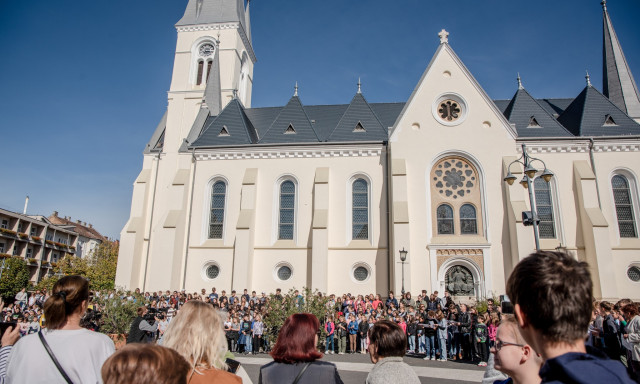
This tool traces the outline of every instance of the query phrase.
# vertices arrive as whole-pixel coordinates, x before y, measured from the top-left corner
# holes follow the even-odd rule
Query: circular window
[[[635,282],[639,282],[640,280],[640,268],[639,268],[636,266],[631,266],[627,271],[627,275],[629,279]]]
[[[199,52],[200,56],[205,57],[207,57],[213,54],[214,50],[214,46],[211,44],[205,44],[201,46],[200,45]]]
[[[292,275],[292,271],[290,267],[286,266],[281,266],[277,271],[277,275],[279,279],[284,281],[289,279]]]
[[[220,270],[218,266],[216,265],[209,265],[206,270],[206,274],[209,279],[214,279],[218,277]]]
[[[466,118],[468,111],[467,105],[462,97],[456,94],[445,94],[436,99],[432,107],[432,112],[434,116],[441,124],[451,126],[459,124]]]
[[[362,266],[360,266],[356,268],[355,269],[353,273],[354,277],[357,281],[364,281],[368,278],[369,274],[369,273],[368,269]]]

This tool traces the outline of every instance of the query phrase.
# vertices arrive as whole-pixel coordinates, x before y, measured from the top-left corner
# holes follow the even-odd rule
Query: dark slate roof
[[[259,136],[259,143],[263,144],[286,143],[310,143],[319,141],[318,136],[300,101],[299,96],[293,96],[285,107],[281,109],[277,117],[269,127],[264,134]]]
[[[388,131],[395,123],[405,104],[401,102],[393,103],[368,103],[361,94],[356,94],[349,104],[303,106],[296,95],[283,107],[244,108],[237,99],[226,106],[219,116],[208,116],[204,113],[199,114],[187,140],[194,143],[188,147],[247,145],[256,144],[281,144],[323,142],[382,142],[388,140]],[[558,137],[616,135],[640,135],[640,126],[595,89],[589,86],[577,98],[535,99],[524,89],[519,89],[511,100],[494,100],[495,104],[511,123],[515,124],[518,137]],[[527,128],[532,115],[542,128]],[[603,126],[607,114],[615,121],[616,126]],[[366,132],[352,132],[359,121]],[[290,124],[294,126],[296,134],[284,134]],[[227,127],[228,136],[220,135],[223,126]],[[155,133],[155,141],[161,136],[162,130]],[[186,143],[180,150],[187,150]]]
[[[244,13],[244,0],[189,0],[183,16],[177,23],[176,26],[232,22],[240,22],[244,29],[247,30],[245,25],[246,19]]]
[[[348,107],[333,130],[329,134],[325,141],[333,141],[342,142],[366,140],[371,141],[384,141],[388,139],[388,134],[387,130],[382,124],[361,93],[356,93]]]
[[[203,146],[227,146],[251,144],[257,142],[257,136],[254,128],[250,121],[247,117],[241,104],[238,99],[232,99],[218,116],[208,118],[199,137],[192,145],[196,147]]]
[[[589,84],[583,90],[558,118],[558,121],[566,127],[570,132],[576,136],[606,136],[629,135],[636,135],[640,134],[640,125],[623,112],[606,97]],[[612,118],[616,125],[604,125],[609,115]]]
[[[518,137],[568,137],[572,135],[545,109],[523,88],[519,88],[504,111],[504,115],[511,123],[515,125]]]

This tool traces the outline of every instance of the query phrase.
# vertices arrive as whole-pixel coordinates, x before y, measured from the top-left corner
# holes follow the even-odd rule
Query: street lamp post
[[[536,161],[540,162],[545,167],[541,175],[544,181],[548,183],[554,175],[546,166],[546,164],[540,159],[532,157],[527,153],[525,144],[522,144],[522,156],[510,163],[507,169],[507,175],[504,179],[509,185],[513,184],[516,178],[510,171],[511,165],[518,163],[523,166],[525,175],[520,183],[524,188],[528,189],[531,211],[529,216],[527,212],[523,212],[523,223],[525,226],[532,225],[533,227],[536,250],[540,250],[538,225],[539,221],[535,205],[535,200],[533,194],[533,180],[538,170],[533,167],[532,163]]]
[[[405,250],[403,246],[403,249],[399,251],[401,263],[402,263],[402,287],[401,292],[404,298],[405,291],[404,284],[404,266],[407,256],[408,251]]]

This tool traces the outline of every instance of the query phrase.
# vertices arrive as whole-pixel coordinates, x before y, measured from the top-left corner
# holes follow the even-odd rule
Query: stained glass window
[[[216,181],[212,188],[211,209],[209,226],[209,238],[214,239],[222,239],[226,193],[226,184],[222,181]]]
[[[635,223],[634,212],[629,185],[627,178],[622,175],[615,175],[611,180],[618,223],[620,237],[629,238],[637,237],[637,232]]]
[[[354,271],[354,278],[358,281],[364,281],[368,278],[369,274],[369,273],[368,269],[362,266],[358,266]]]
[[[279,223],[279,231],[278,238],[292,240],[294,231],[295,209],[295,186],[293,182],[289,180],[286,180],[280,186],[280,200]]]
[[[198,63],[197,76],[196,81],[197,85],[201,85],[202,83],[202,78],[204,67],[204,63],[201,59]]]
[[[365,240],[369,238],[369,223],[368,200],[368,184],[364,179],[360,178],[355,180],[352,186],[352,239],[363,239]]]
[[[474,206],[470,204],[463,204],[460,209],[460,218],[461,234],[477,234],[477,225],[476,210]]]
[[[278,269],[277,274],[279,279],[282,280],[288,280],[292,275],[292,269],[287,266],[282,266]]]
[[[540,177],[539,177],[534,180],[534,189],[536,209],[540,221],[538,227],[540,238],[556,238],[555,225],[553,210],[551,191],[550,184]]]
[[[449,205],[443,204],[437,208],[437,220],[438,234],[454,234],[454,228],[453,209]]]
[[[630,277],[628,278],[635,282],[640,282],[640,268],[636,267],[637,266],[633,266],[629,268],[627,272],[627,276]]]
[[[218,277],[220,271],[218,266],[216,265],[209,265],[206,270],[206,274],[209,279],[214,279]]]

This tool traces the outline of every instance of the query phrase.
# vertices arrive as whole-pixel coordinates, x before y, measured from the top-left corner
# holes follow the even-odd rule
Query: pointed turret
[[[220,70],[219,49],[219,45],[215,50],[210,72],[209,73],[204,94],[204,103],[208,109],[210,116],[217,116],[220,112],[222,108],[221,95]]]
[[[606,0],[601,1],[603,8],[603,92],[616,106],[640,123],[640,93],[630,70],[618,39],[613,27],[606,5]]]
[[[310,143],[319,141],[318,136],[313,126],[306,113],[298,95],[298,85],[296,81],[294,94],[291,98],[286,106],[282,108],[275,120],[260,139],[260,144],[285,143]]]

